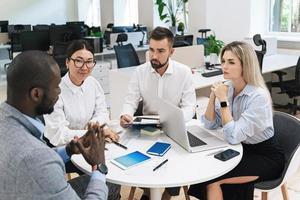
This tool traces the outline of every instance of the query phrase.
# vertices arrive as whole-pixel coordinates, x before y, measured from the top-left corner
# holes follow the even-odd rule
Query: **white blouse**
[[[91,76],[87,77],[81,86],[77,86],[72,83],[69,77],[69,72],[62,79],[60,84],[61,92],[59,98],[54,107],[54,111],[49,115],[44,115],[46,125],[45,134],[44,132],[45,137],[49,139],[52,144],[56,146],[65,144],[70,141],[76,136],[81,136],[85,132],[77,130],[83,130],[88,122],[94,122],[98,121],[101,125],[102,124],[109,121],[109,115],[106,104],[103,90],[98,82],[95,78]]]

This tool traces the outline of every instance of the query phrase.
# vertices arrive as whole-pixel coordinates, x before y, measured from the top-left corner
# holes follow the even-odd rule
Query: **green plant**
[[[171,26],[175,27],[179,21],[177,15],[179,11],[183,11],[185,16],[186,12],[185,5],[188,1],[189,0],[168,0],[166,4],[165,1],[167,0],[156,0],[156,3],[155,3],[158,7],[158,13],[161,21],[163,21],[166,23],[171,23]],[[166,12],[164,12],[165,10],[166,7]]]
[[[209,35],[207,39],[204,44],[205,50],[205,55],[208,55],[212,53],[216,53],[218,56],[220,52],[224,45],[224,42],[215,38],[217,37],[214,35]]]
[[[179,33],[180,31],[183,36],[184,32],[185,26],[183,22],[179,22],[178,25],[177,29]]]

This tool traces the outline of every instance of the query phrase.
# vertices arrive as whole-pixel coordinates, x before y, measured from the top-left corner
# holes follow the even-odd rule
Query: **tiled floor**
[[[288,192],[289,194],[289,199],[292,200],[299,200],[300,198],[300,169],[299,172],[295,179],[291,181]],[[6,88],[5,77],[1,76],[3,77],[0,77],[0,102],[3,102],[6,98]],[[273,192],[270,192],[269,196],[269,200],[282,200],[282,197],[281,192],[279,189]],[[130,187],[124,186],[123,185],[121,192],[122,200],[124,200],[128,198],[130,190]],[[141,189],[137,189],[135,193],[134,200],[138,200],[142,194],[142,190]],[[182,189],[181,192],[179,196],[171,198],[174,200],[185,200],[185,198]],[[255,192],[255,196],[254,200],[258,200],[261,199],[260,196],[260,192],[256,191]],[[298,112],[297,116],[300,120],[300,112]],[[191,197],[191,200],[193,200],[196,198]]]

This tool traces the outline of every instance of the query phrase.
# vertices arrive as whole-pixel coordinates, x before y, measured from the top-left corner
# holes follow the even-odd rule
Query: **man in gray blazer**
[[[44,144],[42,138],[42,134],[44,130],[44,126],[36,116],[53,112],[53,106],[57,100],[60,92],[59,86],[60,80],[60,71],[58,65],[51,56],[39,51],[28,51],[20,54],[13,60],[8,69],[7,74],[7,101],[0,104],[0,198],[9,200],[22,199],[41,200],[48,199],[70,200],[77,199],[107,199],[108,190],[105,181],[105,176],[107,172],[104,156],[104,139],[102,127],[98,124],[89,126],[88,131],[83,137],[75,139],[65,146],[58,147],[54,150]],[[92,171],[91,177],[86,176],[82,176],[72,180],[71,185],[66,181],[64,176],[65,172],[64,162],[68,161],[72,154],[77,154],[81,152],[87,162],[91,165]],[[77,189],[75,193],[72,187],[72,184]]]

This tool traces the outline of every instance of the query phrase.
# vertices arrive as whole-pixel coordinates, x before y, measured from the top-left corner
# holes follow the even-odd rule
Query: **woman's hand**
[[[223,84],[225,83],[219,82],[215,82],[217,83],[214,83],[212,87],[211,88],[211,89],[214,94],[218,99],[220,101],[227,101],[228,85]]]

